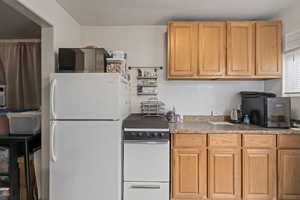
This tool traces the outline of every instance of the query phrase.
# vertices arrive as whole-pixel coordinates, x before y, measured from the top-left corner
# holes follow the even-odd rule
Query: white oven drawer
[[[165,183],[147,182],[125,182],[124,185],[124,200],[168,200],[169,198],[169,183]]]
[[[164,142],[138,141],[139,142],[133,141],[125,141],[124,148],[124,181],[150,181],[165,182],[169,182],[169,159],[170,149],[168,140]]]

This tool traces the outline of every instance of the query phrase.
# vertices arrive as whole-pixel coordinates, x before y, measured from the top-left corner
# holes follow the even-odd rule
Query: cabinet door
[[[300,198],[300,150],[279,150],[279,159],[278,163],[279,171],[278,169],[279,183],[278,181],[279,194],[278,199],[281,200],[299,200]]]
[[[206,149],[200,150],[202,149],[173,149],[172,154],[173,163],[172,172],[172,199],[206,199],[207,195],[207,167],[206,169],[207,161],[207,153]]]
[[[282,26],[281,22],[271,22],[257,22],[256,25],[256,76],[278,76],[278,78],[281,74],[282,68]]]
[[[200,22],[198,25],[198,43],[199,41],[198,48],[198,76],[209,76],[211,77],[216,76],[221,76],[225,75],[226,53],[226,22]]]
[[[168,78],[191,78],[196,75],[197,65],[197,52],[196,54],[197,48],[197,28],[195,23],[191,22],[173,22],[169,23],[168,30]]]
[[[250,76],[254,75],[255,69],[255,29],[255,22],[228,22],[227,25],[227,75],[232,76]]]
[[[243,159],[243,184],[244,200],[269,200],[276,199],[276,180],[277,182],[276,173],[276,150],[270,149],[245,149]]]
[[[230,200],[237,200],[241,199],[241,150],[239,149],[222,148],[218,149],[217,148],[209,150],[209,168],[208,166],[209,172],[208,184],[209,186],[209,199],[214,200],[221,200],[225,199]]]

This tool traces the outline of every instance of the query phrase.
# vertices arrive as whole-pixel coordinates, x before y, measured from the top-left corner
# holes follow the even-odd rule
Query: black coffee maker
[[[286,97],[276,97],[276,95],[272,93],[256,92],[240,92],[242,99],[241,108],[243,115],[248,115],[250,119],[250,123],[268,128],[290,128],[291,122],[291,107],[290,98]]]

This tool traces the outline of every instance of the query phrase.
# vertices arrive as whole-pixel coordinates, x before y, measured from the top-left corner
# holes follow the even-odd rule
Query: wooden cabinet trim
[[[252,148],[276,148],[276,135],[243,135],[243,147]]]
[[[208,135],[208,147],[211,148],[211,147],[215,148],[230,147],[234,147],[241,148],[241,134],[210,134],[212,135]]]
[[[297,149],[300,149],[300,135],[278,135],[278,148]]]
[[[182,148],[187,147],[185,148],[200,147],[206,147],[207,145],[207,137],[206,135],[194,134],[173,134],[172,139],[172,146],[175,148]]]

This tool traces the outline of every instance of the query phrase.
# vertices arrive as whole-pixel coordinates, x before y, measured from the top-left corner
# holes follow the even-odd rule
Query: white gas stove
[[[169,172],[170,164],[170,144],[169,140],[170,136],[167,119],[160,117],[144,117],[143,115],[133,114],[124,121],[124,162],[123,195],[123,200],[169,200],[170,186],[169,188],[170,179]]]

